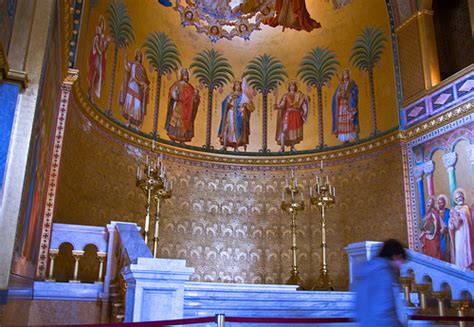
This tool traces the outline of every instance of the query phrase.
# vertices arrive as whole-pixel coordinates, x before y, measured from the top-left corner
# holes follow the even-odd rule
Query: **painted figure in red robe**
[[[307,119],[309,110],[309,101],[308,97],[298,90],[297,81],[290,81],[288,88],[288,92],[284,94],[282,98],[278,104],[275,104],[275,109],[278,110],[277,122],[276,139],[277,142],[280,146],[280,152],[285,151],[285,146],[289,146],[292,152],[296,151],[295,146],[297,144],[303,140],[303,126]]]
[[[434,258],[441,259],[440,241],[441,223],[438,212],[435,207],[435,199],[432,197],[430,197],[427,202],[427,210],[425,215],[422,221],[422,231],[420,235],[420,239],[422,244],[422,249],[423,253]]]
[[[183,143],[191,141],[194,136],[194,122],[200,102],[200,96],[198,90],[193,87],[189,82],[189,70],[185,68],[181,68],[178,72],[178,80],[171,87],[169,91],[169,98],[167,116],[165,126],[165,128],[169,137],[172,141]]]
[[[105,20],[103,16],[100,16],[98,24],[96,28],[96,33],[93,39],[93,42],[88,61],[88,96],[91,102],[95,102],[94,101],[92,93],[94,93],[97,98],[100,98],[101,93],[101,89],[105,81],[106,56],[106,52],[108,45],[110,41],[110,37],[105,37]]]
[[[273,27],[279,26],[283,26],[283,29],[288,28],[299,30],[304,30],[310,32],[314,29],[321,27],[321,24],[315,20],[311,18],[309,13],[306,7],[305,0],[276,0],[275,6],[276,16],[271,18],[264,22],[264,23]]]

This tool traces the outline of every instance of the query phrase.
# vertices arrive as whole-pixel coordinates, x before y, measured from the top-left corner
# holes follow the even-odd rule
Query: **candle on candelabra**
[[[154,140],[152,140],[152,151],[154,151],[155,143],[154,145]]]
[[[173,188],[173,180],[170,180],[170,190],[174,189]]]
[[[330,185],[329,184],[329,177],[330,176],[326,175],[326,184]]]
[[[290,185],[288,184],[288,180],[289,179],[285,178],[285,186],[286,186]]]
[[[149,163],[149,157],[147,154],[146,159],[146,165],[150,164]]]
[[[312,197],[313,193],[313,189],[311,185],[310,186],[310,197]]]
[[[321,158],[320,165],[320,169],[323,170],[323,161]]]
[[[137,176],[136,174],[137,179],[140,179],[140,167],[138,164],[137,169]]]
[[[149,165],[148,164],[148,160],[147,163],[147,175],[149,178],[150,174],[150,170],[151,166]]]
[[[295,177],[294,182],[294,184],[297,188],[298,186],[298,181]]]
[[[335,198],[336,194],[336,189],[337,188],[333,187],[333,195]]]
[[[304,200],[304,195],[302,191],[300,192],[301,198],[302,203]]]
[[[291,177],[294,178],[295,177],[294,173],[294,171],[292,168],[291,171]]]
[[[317,188],[317,192],[319,196],[320,193],[320,184],[318,183]]]

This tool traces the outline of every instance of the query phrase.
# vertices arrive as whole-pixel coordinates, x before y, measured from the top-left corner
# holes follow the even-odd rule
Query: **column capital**
[[[474,144],[471,144],[466,147],[466,151],[470,160],[471,163],[474,164]]]
[[[413,172],[416,180],[418,181],[422,179],[424,171],[424,169],[423,165],[419,165],[414,168]]]
[[[455,152],[451,152],[444,154],[442,157],[443,163],[445,167],[445,168],[449,169],[450,168],[454,168],[455,163],[456,165],[457,157],[457,153]]]
[[[76,257],[79,258],[83,256],[84,255],[84,251],[77,250],[73,250],[72,253],[74,258],[76,259]]]
[[[426,176],[427,175],[431,175],[434,171],[435,166],[433,161],[431,160],[426,162],[423,165],[423,170]]]

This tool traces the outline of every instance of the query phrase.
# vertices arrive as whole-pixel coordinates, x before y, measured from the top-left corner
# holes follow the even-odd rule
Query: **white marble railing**
[[[107,230],[103,227],[90,226],[67,224],[60,224],[54,223],[52,230],[52,234],[49,253],[49,271],[47,281],[54,282],[54,269],[55,259],[59,253],[61,245],[67,243],[72,245],[72,255],[75,261],[73,279],[69,281],[79,283],[78,274],[80,262],[84,255],[86,246],[90,245],[94,245],[97,250],[96,254],[98,259],[99,271],[97,279],[97,283],[101,283],[103,278],[104,263],[107,256],[107,245],[108,235]]]
[[[447,288],[451,290],[452,299],[457,300],[463,300],[467,297],[474,295],[474,271],[470,270],[462,269],[454,265],[425,255],[411,250],[407,249],[408,261],[402,265],[400,272],[402,277],[413,277],[415,284],[419,284],[430,283],[433,292],[438,292],[446,290]],[[365,262],[376,256],[382,245],[382,242],[365,241],[367,242],[361,242],[349,244],[345,249],[349,256],[350,282],[353,283],[353,274],[358,264]]]

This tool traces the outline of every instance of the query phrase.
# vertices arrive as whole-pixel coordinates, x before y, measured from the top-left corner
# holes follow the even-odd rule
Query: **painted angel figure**
[[[310,32],[314,29],[321,27],[321,24],[315,20],[311,18],[306,6],[305,0],[276,0],[274,7],[277,15],[263,22],[273,27],[279,26],[283,26],[283,31],[285,28],[289,28],[297,30],[303,30]]]

